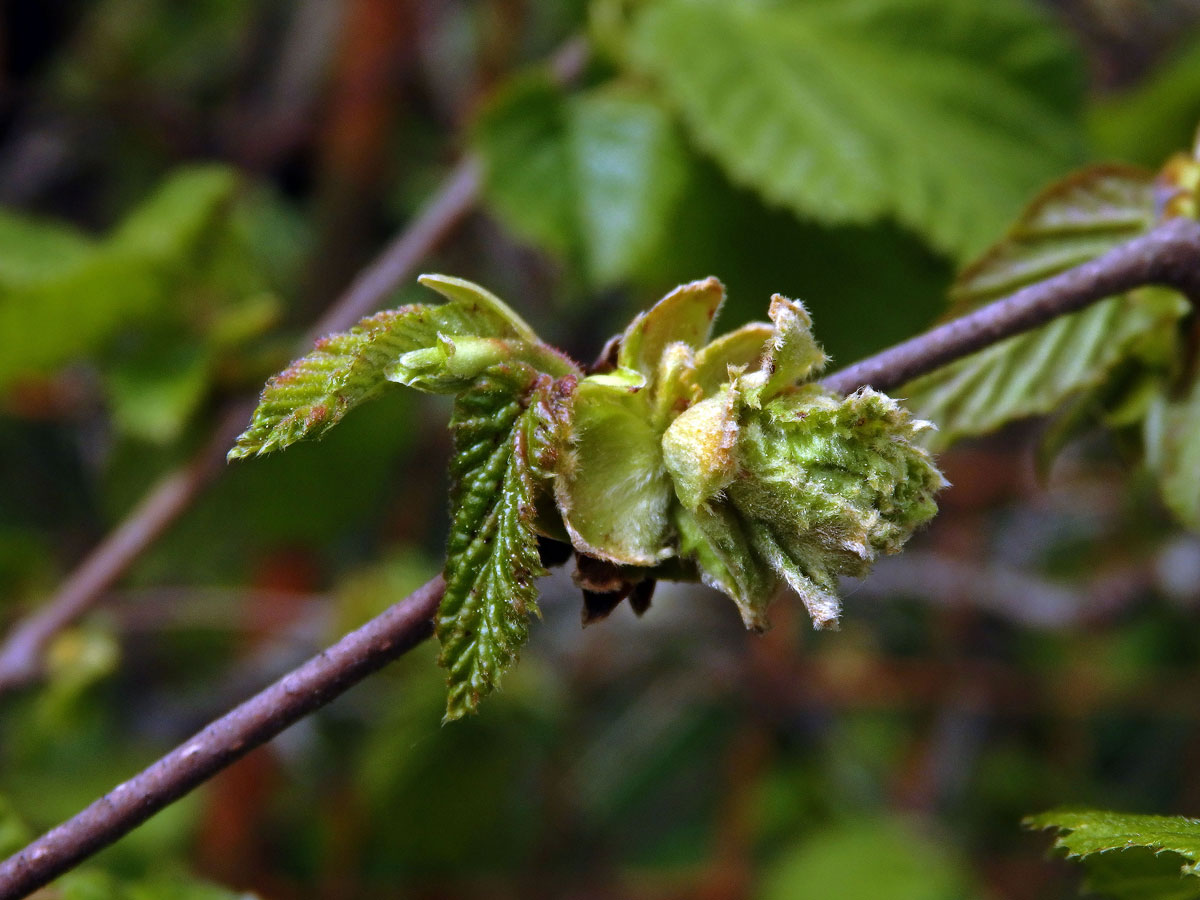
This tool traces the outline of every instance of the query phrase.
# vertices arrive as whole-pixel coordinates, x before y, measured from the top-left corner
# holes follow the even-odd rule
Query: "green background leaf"
[[[1182,399],[1176,400],[1163,396],[1157,398],[1145,420],[1144,435],[1148,462],[1157,478],[1162,498],[1167,506],[1184,525],[1194,531],[1200,531],[1200,378]]]
[[[515,82],[485,110],[475,131],[475,144],[486,164],[485,188],[488,207],[517,234],[560,256],[581,261],[590,281],[599,286],[621,281],[643,266],[671,236],[673,211],[685,184],[686,157],[669,115],[640,91],[621,84],[568,96],[546,77],[537,75]]]
[[[1081,159],[1081,133],[1072,123],[1078,78],[1059,38],[1029,5],[1007,0],[983,4],[967,0],[914,0],[847,3],[834,0],[726,3],[721,0],[662,0],[635,16],[628,39],[629,57],[638,69],[652,76],[681,113],[694,138],[736,179],[802,216],[830,223],[863,223],[892,216],[944,250],[961,255],[979,250],[1017,210],[1023,196]]]
[[[942,449],[965,436],[987,432],[1013,420],[1053,410],[1066,398],[1102,384],[1119,363],[1139,353],[1145,345],[1172,341],[1174,324],[1188,307],[1176,294],[1156,289],[1142,289],[1094,305],[949,364],[898,389],[896,393],[916,415],[933,421],[940,429],[927,435],[927,445]],[[1154,218],[1153,182],[1148,172],[1131,168],[1104,166],[1084,170],[1046,189],[1010,230],[1009,235],[961,274],[952,289],[952,315],[961,315],[1096,257],[1150,229]]]

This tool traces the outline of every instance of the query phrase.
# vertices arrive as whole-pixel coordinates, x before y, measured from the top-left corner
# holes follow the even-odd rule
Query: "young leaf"
[[[1067,851],[1069,858],[1084,858],[1093,854],[1127,850],[1134,848],[1146,848],[1156,853],[1171,852],[1183,857],[1186,862],[1182,867],[1183,875],[1200,876],[1200,819],[1119,813],[1101,810],[1075,809],[1058,809],[1027,818],[1024,824],[1035,829],[1053,829],[1059,832],[1054,847]]]
[[[1154,335],[1170,340],[1174,324],[1188,308],[1178,296],[1157,290],[1144,290],[1109,299],[997,344],[912,381],[897,391],[914,413],[938,424],[938,431],[927,435],[926,444],[940,450],[962,437],[995,429],[1008,421],[1050,411],[1070,396],[1100,384],[1121,361]],[[1136,168],[1105,166],[1085,170],[1047,189],[1015,224],[1007,238],[962,273],[952,290],[952,314],[961,314],[1096,257],[1148,230],[1154,224],[1154,186],[1152,176]]]
[[[755,365],[761,358],[768,342],[774,338],[773,325],[761,322],[752,322],[736,330],[720,336],[711,341],[696,353],[694,363],[696,383],[703,395],[708,396],[719,390],[721,385],[729,381],[729,368],[744,369]]]
[[[714,319],[724,299],[724,290],[719,280],[710,278],[678,286],[645,312],[639,314],[627,328],[621,338],[617,358],[617,366],[638,372],[651,380],[659,370],[659,363],[669,343],[682,342],[697,351],[707,342]]]
[[[232,460],[284,448],[308,436],[318,436],[337,423],[351,409],[375,394],[387,381],[387,371],[405,353],[436,346],[441,318],[437,312],[445,307],[412,306],[382,312],[365,319],[348,332],[331,335],[316,342],[316,349],[267,381],[251,422],[227,457]]]
[[[668,114],[632,88],[604,89],[569,97],[542,75],[519,80],[485,110],[473,137],[485,164],[485,197],[489,207],[514,232],[556,255],[580,261],[593,284],[610,284],[626,278],[654,255],[670,234],[671,215],[684,187],[687,160]]]
[[[587,554],[618,564],[651,566],[672,554],[667,541],[672,488],[662,461],[661,435],[650,419],[650,408],[643,396],[644,388],[616,383],[612,376],[593,376],[580,382],[574,395],[570,435],[558,459],[555,496],[572,543]]]
[[[530,439],[539,402],[526,403],[531,391],[547,393],[550,381],[525,364],[494,366],[456,399],[451,425],[456,450],[451,465],[451,504],[454,511],[445,567],[446,590],[435,624],[442,651],[438,662],[448,670],[447,721],[476,711],[480,700],[497,686],[501,675],[511,666],[528,636],[528,615],[537,612],[534,578],[545,573],[540,562],[533,522],[535,514],[533,464]]]
[[[349,332],[331,335],[318,341],[314,351],[268,381],[251,423],[229,454],[230,460],[280,449],[311,435],[318,435],[339,422],[349,410],[374,395],[389,380],[430,392],[455,392],[464,388],[486,369],[500,361],[525,361],[552,375],[566,375],[577,371],[570,360],[540,342],[525,322],[490,292],[463,280],[442,276],[422,276],[421,282],[443,294],[449,301],[439,306],[414,305],[379,313],[363,320]]]
[[[913,532],[936,514],[935,494],[947,485],[930,456],[915,444],[928,423],[914,420],[893,400],[868,388],[843,399],[831,397],[811,387],[780,396],[759,410],[748,410],[739,446],[744,475],[729,485],[727,501],[746,524],[754,552],[802,598],[817,628],[835,625],[838,618],[837,575],[865,574],[879,553],[897,553]]]
[[[810,378],[824,366],[827,357],[811,334],[812,321],[803,305],[777,294],[770,299],[769,316],[775,329],[772,338],[765,346],[757,369],[739,378],[738,382],[748,404],[760,409],[764,402],[794,384]]]
[[[1009,0],[873,0],[851,3],[835,0],[730,3],[723,0],[666,0],[641,6],[628,35],[628,56],[637,68],[653,76],[682,115],[696,140],[736,179],[803,216],[831,223],[866,222],[890,215],[940,247],[961,256],[982,247],[1029,192],[1078,161],[1083,147],[1080,130],[1070,122],[1078,107],[1078,78],[1070,52],[1047,22],[1026,4]]]
[[[768,627],[767,608],[780,587],[780,579],[767,563],[755,554],[743,523],[729,504],[703,504],[692,510],[682,506],[676,507],[675,523],[679,534],[679,554],[694,561],[705,584],[724,593],[735,602],[746,628],[761,631]]]

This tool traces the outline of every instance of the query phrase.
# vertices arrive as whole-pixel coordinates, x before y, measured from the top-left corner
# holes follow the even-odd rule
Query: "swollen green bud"
[[[747,412],[737,446],[744,474],[727,488],[727,502],[747,526],[754,552],[803,599],[817,627],[834,624],[838,615],[836,576],[864,574],[879,553],[897,553],[910,536],[936,514],[935,493],[947,485],[928,453],[915,442],[929,424],[914,420],[894,400],[866,388],[842,400],[811,385],[769,402],[761,411]]]

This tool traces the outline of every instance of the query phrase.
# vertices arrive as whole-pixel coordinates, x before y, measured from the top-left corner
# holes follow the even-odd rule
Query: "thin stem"
[[[1109,297],[1146,285],[1161,285],[1174,288],[1195,301],[1200,300],[1200,222],[1175,218],[1091,261],[1023,289],[974,312],[951,321],[828,376],[822,382],[828,389],[847,394],[867,385],[885,393],[913,379],[998,342]]]
[[[94,548],[43,606],[13,627],[0,649],[0,694],[34,681],[40,675],[44,650],[54,636],[92,608],[99,599],[180,516],[224,470],[226,451],[252,415],[257,400],[245,397],[231,404],[223,413],[211,439],[191,460],[164,476],[110,535]],[[345,330],[382,303],[394,289],[413,275],[417,266],[456,229],[479,201],[479,167],[474,159],[467,157],[456,166],[432,200],[410,225],[378,255],[305,337],[302,348],[305,352],[316,338],[332,331]]]
[[[318,709],[432,634],[432,620],[445,588],[440,575],[397,604],[205,728],[127,782],[121,784],[68,821],[51,830],[0,865],[0,900],[15,900],[39,888],[124,835],[145,820],[306,715]]]
[[[223,471],[227,449],[252,414],[256,401],[244,399],[231,404],[223,414],[211,440],[194,458],[163,477],[110,535],[88,554],[53,596],[33,614],[16,624],[0,647],[0,695],[34,681],[41,673],[43,652],[53,636],[91,609],[101,597]],[[300,352],[307,352],[314,340],[330,332],[346,330],[383,303],[389,294],[411,277],[422,260],[452,234],[478,204],[481,185],[480,164],[473,157],[461,160],[417,218],[365,269],[305,337]],[[580,35],[566,40],[552,55],[547,64],[553,78],[563,86],[577,81],[591,57],[588,41]]]
[[[0,900],[14,900],[39,887],[118,838],[249,751],[339,694],[432,634],[432,621],[445,585],[438,577],[421,589],[208,727],[148,768],[0,865]],[[832,389],[847,393],[868,384],[881,389],[893,387],[990,344],[1117,293],[1148,284],[1170,285],[1194,299],[1200,298],[1200,222],[1177,220],[1079,267],[1017,293],[830,376],[823,382]]]

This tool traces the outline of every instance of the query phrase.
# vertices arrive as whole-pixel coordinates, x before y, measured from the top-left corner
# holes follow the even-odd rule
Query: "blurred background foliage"
[[[463,153],[477,153],[485,168],[483,203],[423,267],[472,278],[504,296],[547,338],[587,361],[627,318],[677,282],[715,273],[731,290],[723,326],[762,317],[773,290],[805,300],[836,365],[916,333],[940,314],[954,269],[997,237],[1040,185],[1089,160],[1155,164],[1189,142],[1200,113],[1200,10],[1191,0],[789,0],[194,0],[5,0],[0,14],[0,620],[34,608],[158,477],[201,447],[223,402],[254,391],[298,350],[298,339],[390,235],[402,229]],[[1101,435],[1075,442],[1039,481],[1032,454],[1047,423],[1034,421],[956,448],[943,458],[953,487],[933,528],[848,593],[843,631],[817,635],[785,598],[766,637],[745,634],[731,605],[698,587],[662,589],[642,621],[625,609],[581,633],[578,593],[561,570],[546,580],[544,614],[518,669],[477,719],[441,728],[442,679],[427,645],[215,779],[46,893],[63,898],[355,897],[1048,898],[1073,894],[1078,873],[1044,857],[1047,838],[1020,830],[1021,816],[1063,802],[1167,813],[1200,813],[1200,541],[1172,526],[1125,446]],[[445,529],[446,404],[396,393],[355,413],[325,441],[229,469],[85,622],[54,641],[45,684],[0,699],[0,851],[70,815],[204,723],[437,572]],[[582,73],[565,84],[545,62],[576,34],[591,49]]]

